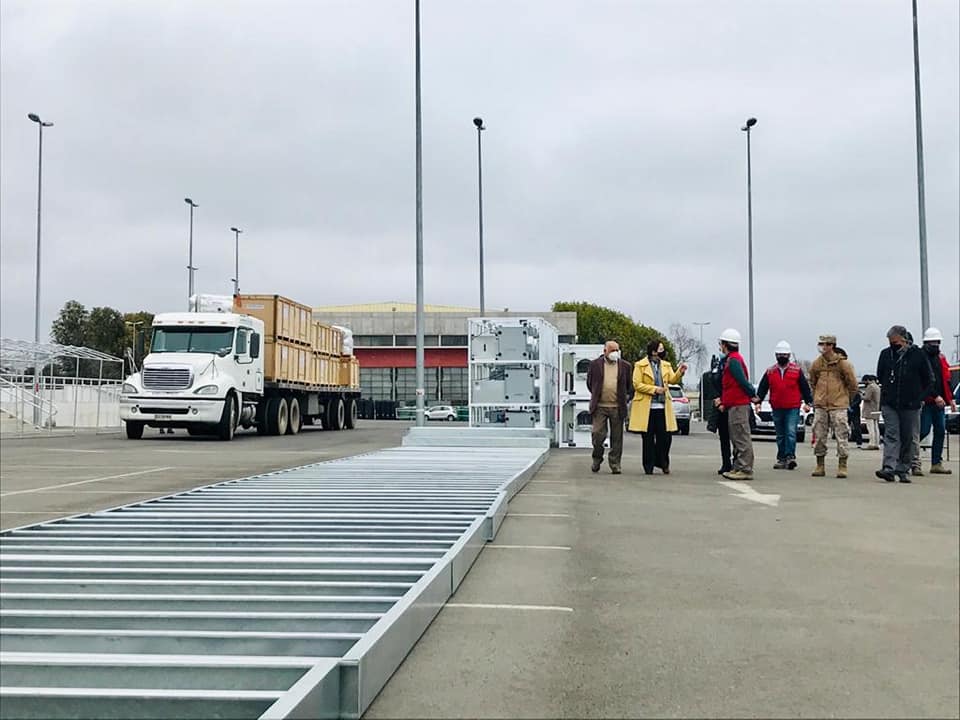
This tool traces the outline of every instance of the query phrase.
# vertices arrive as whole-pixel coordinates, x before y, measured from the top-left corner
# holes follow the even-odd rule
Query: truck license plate
[[[172,420],[172,415],[166,414],[157,414],[154,416],[156,420]]]

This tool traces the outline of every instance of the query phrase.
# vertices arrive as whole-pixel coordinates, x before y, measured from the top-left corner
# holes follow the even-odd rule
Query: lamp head
[[[743,132],[748,130],[757,124],[757,119],[753,117],[747,119],[745,124],[742,128]]]
[[[482,118],[476,116],[473,120],[473,124],[477,127],[478,130],[482,130],[485,129]]]
[[[34,113],[29,113],[27,116],[29,120],[33,121],[34,122],[40,123],[41,121],[38,115]]]
[[[187,197],[188,198],[184,198],[184,202],[188,204],[192,207],[198,207],[198,206],[191,198]]]

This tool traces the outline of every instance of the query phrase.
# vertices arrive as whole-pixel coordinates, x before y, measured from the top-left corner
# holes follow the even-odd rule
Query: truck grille
[[[187,389],[192,383],[192,374],[190,368],[156,367],[144,367],[142,376],[144,388],[153,390],[172,391]]]

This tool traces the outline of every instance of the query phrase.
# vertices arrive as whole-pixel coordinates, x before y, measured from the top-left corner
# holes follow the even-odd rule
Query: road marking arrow
[[[758,492],[751,486],[745,483],[733,481],[718,481],[719,483],[732,489],[738,492],[730,494],[737,497],[766,505],[772,507],[778,507],[781,495],[777,494],[763,494]]]

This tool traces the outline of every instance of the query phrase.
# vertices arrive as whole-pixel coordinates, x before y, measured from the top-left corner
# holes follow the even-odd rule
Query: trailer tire
[[[358,410],[356,399],[352,398],[347,401],[347,406],[345,414],[345,427],[348,429],[353,429],[356,427]]]
[[[271,397],[267,403],[266,414],[267,430],[269,435],[282,435],[287,432],[288,420],[288,407],[286,398],[282,397]]]
[[[237,410],[237,403],[235,395],[231,394],[227,395],[226,400],[221,418],[217,428],[217,435],[221,441],[230,441],[233,439],[237,425],[239,414]]]
[[[325,425],[328,430],[342,430],[345,422],[345,411],[344,402],[341,396],[327,402],[326,408]]]
[[[140,421],[126,421],[125,423],[126,435],[128,439],[142,439],[144,431],[145,423]]]
[[[288,401],[288,415],[287,434],[291,435],[295,435],[299,433],[302,427],[303,421],[301,414],[299,400],[295,397],[290,397]]]

